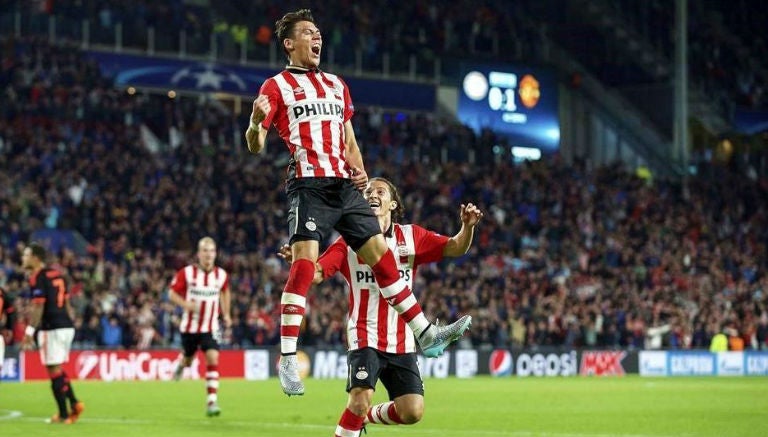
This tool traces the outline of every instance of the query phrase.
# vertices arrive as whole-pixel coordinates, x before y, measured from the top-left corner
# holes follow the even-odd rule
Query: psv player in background
[[[180,324],[180,328],[183,350],[181,359],[174,374],[174,379],[180,380],[184,369],[190,366],[198,349],[204,352],[206,363],[206,385],[207,393],[206,412],[208,416],[218,416],[221,412],[218,402],[219,374],[218,368],[219,356],[219,316],[222,316],[225,328],[231,328],[229,280],[228,273],[222,268],[215,265],[217,250],[215,241],[210,237],[205,237],[199,240],[197,254],[198,263],[188,265],[178,271],[170,284],[169,299],[184,310]]]
[[[41,362],[46,366],[51,382],[51,387],[59,412],[51,417],[51,423],[70,424],[75,422],[84,410],[84,403],[77,400],[69,378],[60,365],[69,360],[69,355],[75,331],[71,316],[67,284],[60,272],[45,265],[47,255],[46,251],[40,244],[31,243],[22,252],[22,268],[29,273],[29,283],[31,291],[32,308],[29,315],[29,323],[25,330],[23,346],[27,348],[32,347],[33,343],[38,344]],[[70,409],[66,409],[68,400]]]
[[[320,256],[316,266],[313,282],[318,283],[340,271],[349,285],[349,306],[347,322],[348,363],[347,391],[350,395],[335,432],[336,437],[358,436],[365,423],[390,425],[415,423],[421,420],[424,408],[424,387],[417,364],[415,333],[397,312],[381,296],[369,266],[365,265],[341,236]],[[459,232],[451,238],[433,232],[413,224],[399,224],[404,209],[400,195],[392,183],[382,178],[372,178],[364,192],[364,197],[377,218],[389,248],[396,254],[398,271],[407,285],[411,287],[418,266],[465,254],[471,245],[475,226],[484,215],[474,204],[461,205],[459,214],[461,225]],[[371,407],[374,390],[379,379],[387,390],[390,401]],[[284,245],[279,255],[292,262],[290,248]]]

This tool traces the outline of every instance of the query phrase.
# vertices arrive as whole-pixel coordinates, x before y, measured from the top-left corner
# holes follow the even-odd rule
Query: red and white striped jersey
[[[184,311],[180,325],[180,333],[217,333],[219,326],[218,318],[219,314],[221,293],[229,292],[229,278],[227,272],[220,267],[216,266],[209,272],[207,272],[194,263],[178,270],[170,285],[171,290],[186,300],[196,302],[198,311]]]
[[[267,130],[273,124],[291,153],[291,160],[289,166],[289,178],[322,177],[332,177],[349,178],[351,170],[346,161],[344,123],[352,117],[354,109],[348,87],[340,77],[318,70],[308,70],[291,66],[280,73],[266,80],[260,89],[260,93],[268,96],[272,109],[260,125]]]
[[[415,352],[415,344],[414,334],[397,312],[381,296],[372,271],[340,237],[325,251],[317,262],[322,266],[325,279],[340,271],[349,285],[349,308],[347,325],[348,350],[370,347],[384,352],[401,354]],[[386,241],[395,256],[401,277],[412,290],[414,276],[419,265],[442,260],[444,247],[448,241],[448,237],[429,231],[417,225],[406,225],[394,224]]]

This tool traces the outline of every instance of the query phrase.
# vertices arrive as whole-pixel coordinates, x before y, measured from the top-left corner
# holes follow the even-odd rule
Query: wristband
[[[33,338],[36,330],[33,326],[29,325],[25,327],[25,335]]]
[[[257,133],[259,129],[258,124],[253,122],[253,120],[250,120],[249,128],[252,130],[257,131]]]

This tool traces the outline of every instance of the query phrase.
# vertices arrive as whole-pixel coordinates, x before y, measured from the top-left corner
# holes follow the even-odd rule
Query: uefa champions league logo
[[[234,85],[238,90],[245,91],[246,87],[245,81],[239,77],[236,73],[216,65],[209,63],[205,63],[183,68],[175,73],[171,78],[171,84],[183,87],[192,87],[196,89],[204,89],[221,90],[224,84],[228,83]]]

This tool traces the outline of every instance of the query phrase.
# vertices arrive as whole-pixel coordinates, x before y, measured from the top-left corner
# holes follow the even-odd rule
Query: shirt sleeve
[[[186,298],[187,288],[186,276],[183,269],[178,270],[170,285],[170,289],[175,293],[181,297]]]
[[[49,282],[46,276],[38,272],[35,276],[30,279],[31,295],[31,301],[35,304],[44,304],[46,300],[46,287],[50,286]]]
[[[340,237],[332,244],[331,244],[319,258],[317,263],[321,266],[323,273],[323,279],[327,279],[339,271],[346,259],[347,253],[347,246],[342,237]]]
[[[271,111],[261,123],[262,128],[269,129],[273,121],[278,110],[278,105],[282,98],[276,82],[273,78],[269,78],[261,86],[259,93],[267,96],[271,105]]]
[[[340,78],[339,79],[343,85],[344,91],[344,122],[350,120],[354,114],[354,106],[349,89],[346,83]]]
[[[443,252],[449,238],[443,235],[425,229],[417,225],[412,225],[412,229],[414,241],[415,251],[414,266],[441,261],[443,258]]]

